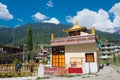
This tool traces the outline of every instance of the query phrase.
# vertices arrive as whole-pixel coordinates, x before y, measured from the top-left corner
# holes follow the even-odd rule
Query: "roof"
[[[78,24],[77,20],[76,23],[72,28],[69,29],[77,29],[81,28]]]
[[[87,27],[83,27],[79,26],[77,20],[76,23],[73,27],[69,28],[71,29],[63,30],[63,32],[69,32],[79,30],[85,30],[86,28]]]

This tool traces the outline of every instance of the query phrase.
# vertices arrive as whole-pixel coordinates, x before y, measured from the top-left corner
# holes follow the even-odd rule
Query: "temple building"
[[[67,69],[68,74],[75,73],[75,74],[84,73],[82,74],[91,73],[96,73],[99,69],[98,58],[97,41],[96,37],[95,28],[93,27],[91,32],[85,27],[79,26],[77,21],[76,24],[72,27],[70,29],[64,30],[62,31],[67,33],[67,37],[55,38],[54,39],[54,34],[51,34],[51,38],[52,54],[51,61],[52,67],[56,67],[63,68]]]

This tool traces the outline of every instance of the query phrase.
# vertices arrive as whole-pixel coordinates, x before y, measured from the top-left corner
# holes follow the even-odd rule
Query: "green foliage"
[[[19,64],[21,64],[21,61],[16,58],[15,59],[13,62],[14,65]]]
[[[98,38],[103,40],[107,41],[110,40],[108,41],[118,40],[118,33],[114,33],[104,32],[96,30],[96,34],[98,35]]]
[[[33,33],[32,30],[31,26],[28,30],[27,34],[26,47],[27,51],[32,51],[33,49],[33,45],[32,34]]]
[[[59,25],[47,23],[28,23],[30,24],[21,25],[20,27],[14,28],[16,29],[6,28],[0,28],[0,45],[5,45],[10,43],[12,46],[13,42],[13,30],[14,30],[15,38],[15,45],[17,46],[21,44],[25,44],[26,43],[26,39],[27,31],[30,25],[32,29],[33,34],[32,32],[33,38],[32,36],[33,40],[33,44],[49,44],[50,42],[51,34],[54,33],[55,35],[55,37],[63,37],[67,36],[67,34],[61,31],[64,29],[68,29],[72,26],[71,25],[57,24]],[[96,33],[100,39],[113,40],[117,40],[118,38],[118,33],[113,33],[103,32],[96,30]]]
[[[113,60],[116,64],[117,61],[117,58],[114,52],[113,56]]]
[[[26,77],[31,76],[31,73],[29,72],[21,72],[17,73],[13,71],[11,72],[12,71],[4,72],[6,71],[0,73],[0,78],[4,78],[13,77]]]
[[[12,42],[10,43],[12,43],[13,39],[12,34],[12,30],[14,29],[10,28],[0,28],[0,45],[4,45],[4,44]]]

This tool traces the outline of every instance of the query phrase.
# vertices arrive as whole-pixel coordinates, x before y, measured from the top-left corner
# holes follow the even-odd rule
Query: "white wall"
[[[94,73],[98,72],[98,67],[96,66],[98,66],[97,62],[93,62],[87,63],[88,62],[84,63],[83,63],[82,67],[83,71],[83,74]]]
[[[70,67],[70,58],[73,57],[81,57],[82,59],[83,64],[85,61],[85,53],[94,53],[94,57],[97,58],[96,52],[97,46],[97,44],[95,43],[88,43],[90,44],[85,44],[73,45],[65,46],[65,61],[66,67]],[[95,63],[97,60],[98,59],[95,59]]]

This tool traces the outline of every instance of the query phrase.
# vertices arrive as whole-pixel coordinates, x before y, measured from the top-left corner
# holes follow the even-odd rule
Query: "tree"
[[[117,62],[117,58],[115,54],[117,53],[114,53],[113,56],[113,61],[116,63]]]
[[[27,34],[26,47],[27,52],[28,51],[32,51],[33,49],[33,44],[32,35],[33,31],[32,33],[32,29],[33,28],[29,27]]]

